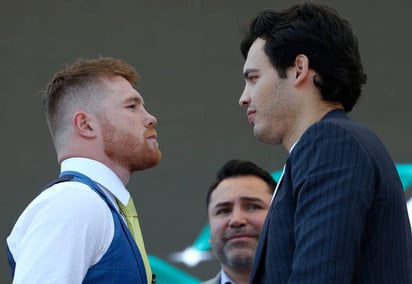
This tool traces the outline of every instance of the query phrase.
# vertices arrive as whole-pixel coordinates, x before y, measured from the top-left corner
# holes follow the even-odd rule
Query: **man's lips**
[[[153,142],[157,145],[158,145],[157,138],[157,137],[156,133],[153,133],[153,134],[146,136],[147,140]]]
[[[234,235],[228,236],[226,239],[229,241],[233,241],[247,239],[255,238],[255,236],[248,234],[236,234]]]
[[[147,139],[152,139],[156,140],[157,138],[157,133],[155,132],[153,132],[146,136]]]
[[[248,109],[247,112],[248,122],[253,125],[254,124],[254,120],[256,111],[251,109]]]

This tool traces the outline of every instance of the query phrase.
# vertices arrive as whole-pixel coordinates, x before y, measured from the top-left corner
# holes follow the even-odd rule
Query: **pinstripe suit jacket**
[[[343,110],[334,110],[306,130],[287,159],[284,176],[268,213],[258,246],[250,283],[268,284],[297,283],[313,284],[334,283],[412,283],[412,240],[405,199],[400,180],[393,162],[382,143],[371,131],[349,119]]]

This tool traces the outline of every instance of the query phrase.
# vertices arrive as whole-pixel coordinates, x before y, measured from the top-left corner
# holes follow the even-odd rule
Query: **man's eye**
[[[261,206],[254,204],[252,204],[248,206],[247,209],[251,211],[257,210],[261,209]]]
[[[249,82],[253,84],[256,83],[256,82],[258,78],[258,76],[249,76],[247,79]]]
[[[215,214],[216,215],[221,215],[226,214],[230,212],[230,210],[225,208],[223,208],[218,210],[217,210]]]
[[[133,105],[128,105],[127,108],[132,109],[136,109],[136,104],[131,104]]]

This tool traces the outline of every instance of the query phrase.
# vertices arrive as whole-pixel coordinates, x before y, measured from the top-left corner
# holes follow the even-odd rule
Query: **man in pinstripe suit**
[[[269,10],[262,11],[253,22],[241,45],[242,53],[246,60],[244,65],[245,87],[240,99],[240,105],[247,108],[247,115],[256,137],[264,143],[281,144],[290,152],[285,164],[284,174],[275,191],[261,235],[251,276],[251,283],[279,284],[286,283],[412,283],[412,243],[411,230],[401,183],[393,162],[379,138],[365,127],[351,120],[347,115],[356,103],[361,93],[361,87],[366,81],[360,58],[357,39],[353,34],[350,24],[329,7],[311,3],[302,3],[280,12]]]

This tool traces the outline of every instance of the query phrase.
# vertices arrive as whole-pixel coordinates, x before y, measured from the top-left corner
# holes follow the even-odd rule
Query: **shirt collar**
[[[292,152],[296,145],[299,141],[299,138],[291,147],[289,151],[289,154]]]
[[[227,275],[223,269],[221,271],[221,279],[220,284],[224,284],[228,283],[235,284],[237,283],[235,282]]]
[[[127,190],[124,185],[116,174],[110,169],[105,165],[95,160],[90,159],[86,158],[76,157],[74,158],[69,158],[61,162],[61,172],[68,171],[76,171],[81,173],[87,176],[102,186],[114,196],[118,200],[125,205],[129,202],[130,194]]]

